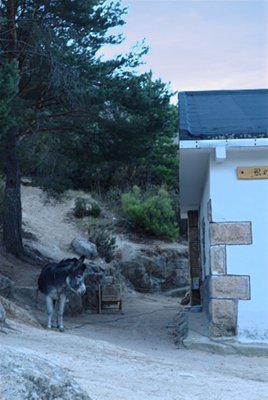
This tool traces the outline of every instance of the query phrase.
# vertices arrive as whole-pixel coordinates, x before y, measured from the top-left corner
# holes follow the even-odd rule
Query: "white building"
[[[192,279],[191,300],[192,305],[201,304],[208,315],[210,336],[228,336],[237,335],[242,339],[268,341],[268,90],[238,90],[228,91],[184,92],[179,95],[180,192],[181,217],[188,217],[190,271]]]

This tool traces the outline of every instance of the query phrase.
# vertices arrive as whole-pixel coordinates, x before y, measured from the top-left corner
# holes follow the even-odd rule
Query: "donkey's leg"
[[[65,294],[61,294],[59,298],[58,311],[58,327],[61,332],[65,331],[64,330],[64,328],[63,317],[65,304],[66,300],[66,296]]]
[[[51,329],[52,325],[53,311],[54,307],[53,306],[53,300],[48,294],[46,297],[47,314],[47,328]]]

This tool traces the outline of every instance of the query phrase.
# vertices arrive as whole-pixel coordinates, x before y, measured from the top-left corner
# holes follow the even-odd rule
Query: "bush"
[[[101,213],[101,209],[97,203],[95,202],[94,201],[91,205],[90,215],[95,218],[99,217]]]
[[[91,216],[95,218],[99,217],[101,210],[99,206],[96,202],[92,201],[90,201],[84,198],[79,197],[75,200],[74,215],[77,218],[82,218],[87,216]]]
[[[98,253],[101,258],[104,258],[107,263],[111,262],[113,259],[115,254],[116,244],[116,238],[111,235],[107,230],[102,227],[98,226],[98,227],[94,226],[96,227],[91,227],[88,232],[89,234],[89,241],[94,243],[96,245]]]
[[[148,191],[143,197],[139,187],[134,186],[131,192],[126,193],[122,195],[122,209],[125,214],[134,224],[136,228],[141,228],[146,232],[155,236],[174,240],[178,238],[178,227],[175,221],[175,213],[172,206],[172,202],[168,192],[164,188],[160,188],[157,192],[152,194]]]
[[[142,212],[143,208],[142,203],[142,197],[140,188],[138,186],[134,186],[130,192],[122,194],[121,199],[122,209],[125,215],[138,227],[143,226],[143,219]]]

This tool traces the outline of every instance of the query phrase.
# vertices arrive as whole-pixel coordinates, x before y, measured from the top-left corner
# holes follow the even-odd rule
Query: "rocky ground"
[[[63,334],[55,330],[49,331],[44,328],[45,316],[42,305],[30,306],[23,310],[8,308],[7,323],[0,328],[0,341],[1,353],[8,357],[14,350],[19,354],[20,360],[31,358],[34,365],[51,365],[51,371],[59,367],[59,380],[55,380],[54,391],[56,386],[63,382],[69,387],[63,373],[74,379],[92,400],[188,400],[192,399],[229,400],[257,400],[266,398],[268,391],[268,363],[266,358],[248,357],[239,354],[233,355],[223,355],[186,349],[175,345],[170,327],[179,307],[179,299],[161,294],[141,294],[129,289],[124,291],[123,314],[111,310],[99,315],[87,311],[76,317],[65,316],[66,329]],[[69,245],[74,236],[84,234],[67,219],[73,200],[71,196],[62,203],[46,202],[44,195],[38,188],[23,188],[23,205],[24,229],[35,236],[29,236],[26,242],[47,257],[58,259],[73,254]],[[0,253],[0,272],[14,280],[18,284],[30,285],[35,283],[40,267],[26,265],[5,254],[2,249]],[[10,390],[15,381],[8,382],[4,373],[0,377],[0,398],[4,400],[13,400],[8,395],[7,384]],[[57,399],[48,394],[44,397],[23,397],[23,392],[18,392],[15,399]],[[41,377],[49,373],[45,367],[41,375],[30,380],[37,386],[44,382]],[[136,251],[134,245],[130,251]]]

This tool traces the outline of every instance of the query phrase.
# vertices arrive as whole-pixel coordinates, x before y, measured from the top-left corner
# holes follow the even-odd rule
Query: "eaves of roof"
[[[188,92],[183,92],[179,93],[179,141],[216,141],[246,139],[268,139],[268,89],[256,89],[254,90],[238,90],[216,91]]]

